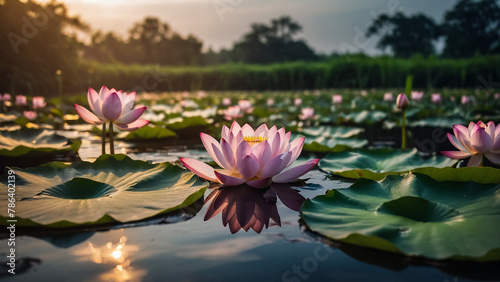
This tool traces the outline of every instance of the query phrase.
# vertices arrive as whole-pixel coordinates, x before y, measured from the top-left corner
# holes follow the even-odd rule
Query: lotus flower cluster
[[[92,112],[77,104],[74,104],[76,111],[83,120],[91,124],[98,125],[104,124],[108,121],[112,122],[119,129],[127,131],[133,131],[148,124],[150,121],[139,119],[146,109],[146,107],[142,105],[138,105],[134,108],[136,96],[135,91],[129,94],[121,91],[117,91],[114,89],[109,89],[104,85],[100,90],[99,94],[93,89],[89,87],[87,99]]]
[[[500,123],[496,127],[493,121],[488,122],[488,124],[484,124],[481,120],[477,123],[471,122],[468,127],[456,124],[453,126],[454,136],[448,133],[448,138],[453,145],[461,151],[446,151],[440,152],[445,156],[456,159],[463,159],[471,156],[467,166],[482,166],[483,162],[483,157],[485,157],[494,164],[500,165]]]
[[[309,171],[319,162],[318,158],[292,168],[290,166],[300,155],[304,142],[304,137],[290,141],[291,132],[285,132],[284,128],[278,129],[274,125],[270,130],[265,123],[255,130],[247,124],[242,127],[234,121],[231,127],[223,126],[220,142],[207,134],[201,133],[202,142],[211,157],[222,169],[215,170],[210,166],[200,161],[188,158],[180,158],[181,162],[190,170],[202,178],[229,186],[236,186],[244,183],[255,188],[266,188],[272,183],[287,183],[295,180]]]

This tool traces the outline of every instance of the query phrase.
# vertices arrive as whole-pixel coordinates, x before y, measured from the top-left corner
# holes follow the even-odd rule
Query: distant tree
[[[85,48],[84,53],[85,58],[102,62],[111,63],[117,62],[128,63],[134,63],[134,54],[135,54],[127,43],[117,35],[111,32],[103,34],[100,30],[92,35],[91,40],[91,44]]]
[[[167,23],[162,23],[158,18],[152,17],[146,17],[143,21],[135,24],[129,32],[129,43],[133,49],[137,51],[134,56],[138,56],[137,62],[142,63],[154,63],[170,65],[183,65],[198,64],[201,57],[202,42],[191,34],[185,38],[172,31]]]
[[[160,56],[162,45],[169,36],[170,32],[170,26],[166,23],[162,23],[158,18],[152,17],[147,17],[141,22],[135,23],[129,32],[129,44],[137,46],[141,52],[135,55],[140,56],[139,61],[141,63],[159,63]]]
[[[377,46],[383,50],[390,48],[396,57],[408,58],[415,54],[419,53],[425,56],[428,56],[435,53],[434,41],[438,39],[440,35],[440,28],[432,19],[422,14],[407,16],[399,12],[392,16],[385,14],[380,15],[376,18],[368,29],[367,36],[372,36],[376,34],[382,34]]]
[[[0,37],[3,41],[0,46],[0,92],[7,91],[16,94],[22,93],[29,94],[41,94],[56,93],[56,83],[54,77],[57,70],[62,70],[63,77],[72,77],[77,72],[78,58],[78,52],[83,45],[76,40],[76,31],[87,31],[87,26],[80,21],[78,17],[70,17],[64,4],[55,1],[51,1],[43,5],[30,0],[5,0],[0,2],[0,17],[3,21],[0,25]],[[75,81],[65,80],[70,84]]]
[[[460,0],[451,10],[446,12],[443,25],[443,29],[445,36],[445,47],[443,51],[443,56],[456,58],[465,57],[470,57],[476,54],[496,54],[500,53],[500,7],[497,0],[483,0],[479,1],[469,0]]]
[[[288,16],[284,16],[272,20],[270,25],[253,23],[251,26],[251,31],[244,35],[243,39],[232,46],[233,57],[238,60],[250,63],[267,63],[300,60],[314,60],[317,58],[314,52],[303,40],[295,39],[296,35],[301,31],[302,27]]]

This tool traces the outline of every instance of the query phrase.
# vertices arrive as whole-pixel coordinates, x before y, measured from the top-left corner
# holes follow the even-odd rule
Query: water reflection
[[[113,269],[98,276],[97,281],[141,281],[141,278],[147,274],[147,270],[131,266],[131,261],[133,256],[139,249],[137,245],[127,244],[127,236],[122,236],[117,243],[109,242],[101,246],[98,246],[89,241],[87,247],[80,248],[74,251],[75,256],[80,256],[83,261],[89,260],[97,264],[101,264],[113,266]]]
[[[264,189],[258,189],[250,187],[244,184],[239,186],[224,187],[213,190],[206,199],[205,203],[211,202],[207,210],[205,217],[205,221],[210,219],[219,213],[222,213],[222,222],[224,226],[229,225],[230,232],[234,234],[242,229],[248,231],[250,228],[259,234],[265,226],[266,230],[271,225],[276,225],[281,226],[281,223],[276,204],[278,197],[284,205],[295,211],[299,211],[302,204],[306,199],[301,195],[288,184],[277,184],[273,183],[270,188]]]

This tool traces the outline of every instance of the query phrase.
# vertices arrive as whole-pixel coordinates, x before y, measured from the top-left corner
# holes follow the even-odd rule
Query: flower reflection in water
[[[295,211],[299,211],[301,206],[305,199],[299,192],[291,188],[290,184],[282,184],[274,183],[267,189],[256,189],[246,185],[232,186],[228,186],[216,189],[209,194],[205,201],[206,204],[211,200],[204,219],[208,220],[221,212],[223,225],[228,226],[232,234],[237,232],[241,229],[248,231],[250,228],[259,234],[264,228],[274,224],[281,227],[281,223],[276,204],[278,197],[284,205]]]
[[[147,271],[143,269],[139,269],[131,266],[131,258],[134,253],[138,251],[138,246],[134,245],[127,245],[127,236],[122,236],[116,244],[109,242],[102,246],[97,246],[89,241],[88,244],[88,248],[77,250],[75,254],[85,257],[85,261],[89,256],[91,261],[97,264],[113,265],[115,267],[110,271],[102,274],[98,277],[97,281],[142,281],[141,277],[146,275]]]

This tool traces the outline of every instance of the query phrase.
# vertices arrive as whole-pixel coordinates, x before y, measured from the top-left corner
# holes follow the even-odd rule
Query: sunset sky
[[[329,53],[333,51],[345,52],[345,46],[352,51],[362,49],[365,53],[375,54],[376,38],[368,41],[357,35],[356,29],[364,31],[373,19],[373,15],[388,11],[394,13],[395,7],[406,14],[425,13],[441,23],[444,11],[448,10],[455,4],[456,0],[369,0],[248,0],[144,0],[140,1],[124,0],[67,0],[62,2],[66,3],[71,15],[80,15],[81,19],[90,25],[93,30],[113,31],[125,36],[134,23],[141,20],[147,16],[155,16],[168,23],[173,30],[183,35],[192,34],[203,40],[205,51],[210,46],[216,50],[229,47],[250,29],[250,24],[255,22],[268,23],[270,19],[285,15],[289,15],[303,26],[303,31],[300,35],[318,52]]]

